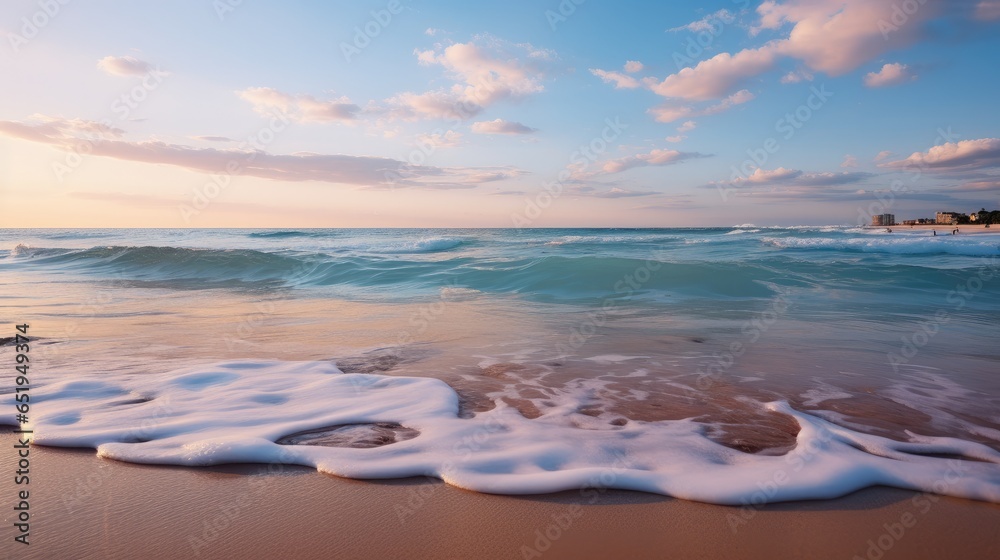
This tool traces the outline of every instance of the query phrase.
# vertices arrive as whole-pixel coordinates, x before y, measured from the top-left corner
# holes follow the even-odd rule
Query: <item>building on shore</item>
[[[917,219],[909,220],[905,220],[901,223],[904,225],[930,225],[935,224],[935,220],[930,218],[919,218]]]
[[[871,225],[881,227],[892,226],[896,226],[895,218],[894,214],[882,214],[878,215],[873,215]]]
[[[942,212],[940,211],[936,213],[935,219],[935,223],[939,225],[953,225],[958,224],[961,214],[956,212]]]

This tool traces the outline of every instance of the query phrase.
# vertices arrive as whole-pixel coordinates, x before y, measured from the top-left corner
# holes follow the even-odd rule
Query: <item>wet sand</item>
[[[632,492],[587,490],[540,496],[497,496],[468,492],[429,480],[356,481],[331,477],[303,468],[251,465],[193,469],[136,465],[97,458],[93,450],[67,450],[35,446],[31,449],[30,546],[13,543],[13,484],[4,483],[4,537],[0,557],[25,559],[210,558],[782,558],[1000,558],[1000,505],[880,488],[869,489],[835,500],[776,504],[756,509],[709,505]],[[0,466],[5,474],[15,471],[14,437],[5,432],[0,439]]]

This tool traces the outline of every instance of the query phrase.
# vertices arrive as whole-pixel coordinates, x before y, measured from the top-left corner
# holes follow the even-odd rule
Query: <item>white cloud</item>
[[[255,111],[264,115],[269,115],[279,111],[301,122],[329,122],[336,121],[347,122],[356,120],[361,110],[359,106],[353,103],[346,97],[329,100],[319,100],[310,95],[295,95],[284,93],[272,88],[260,87],[247,89],[236,93],[243,99],[251,103]]]
[[[782,76],[779,83],[788,84],[799,83],[803,81],[811,81],[814,79],[814,75],[807,70],[803,69],[798,69],[789,72]]]
[[[435,132],[418,135],[417,140],[418,144],[435,148],[453,147],[458,146],[463,135],[461,133],[451,130],[443,132]]]
[[[679,135],[675,136],[669,136],[664,139],[667,141],[673,143],[678,143],[682,141],[688,137],[683,135],[682,135]]]
[[[712,32],[720,29],[723,25],[732,23],[736,20],[733,13],[725,9],[721,9],[700,19],[685,25],[668,29],[668,31],[676,31],[687,30],[696,33],[706,31]]]
[[[683,123],[676,129],[678,133],[682,133],[690,131],[696,128],[696,122],[692,120],[688,120]]]
[[[882,151],[881,151],[875,156],[874,161],[878,162],[884,160],[893,155],[893,152],[886,150]]]
[[[628,60],[624,66],[625,72],[630,73],[635,73],[643,70],[644,66],[641,62]]]
[[[492,121],[486,121],[476,122],[471,125],[471,130],[476,134],[499,135],[501,134],[508,135],[532,134],[538,130],[517,122],[507,121],[498,118]]]
[[[720,113],[727,110],[731,107],[745,103],[755,98],[755,95],[745,89],[737,92],[722,100],[720,103],[712,105],[704,109],[699,113],[702,115],[711,115]]]
[[[865,85],[869,87],[883,87],[901,84],[910,81],[915,80],[917,77],[907,65],[899,63],[886,64],[877,72],[869,72],[864,78]]]
[[[843,161],[840,165],[841,168],[854,168],[858,166],[857,158],[850,154],[846,154]]]
[[[422,93],[404,92],[388,100],[390,116],[410,120],[428,118],[435,119],[446,118],[463,120],[476,116],[486,108],[500,101],[523,98],[544,91],[542,81],[551,62],[556,58],[554,52],[536,48],[526,43],[514,44],[489,36],[480,36],[472,41],[421,51],[414,51],[420,65],[440,65],[457,81],[450,88]]]
[[[614,71],[607,71],[599,69],[589,69],[592,74],[600,78],[607,83],[614,83],[616,89],[634,89],[640,87],[640,82],[634,77]]]
[[[154,70],[153,66],[146,62],[130,56],[118,57],[112,56],[108,56],[98,61],[97,67],[103,70],[109,74],[121,76],[139,76],[147,74]]]

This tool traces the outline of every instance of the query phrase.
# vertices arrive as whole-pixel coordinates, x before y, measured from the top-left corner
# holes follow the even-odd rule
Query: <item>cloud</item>
[[[524,98],[545,91],[541,82],[555,57],[555,52],[536,48],[527,43],[514,44],[488,35],[478,37],[471,41],[427,50],[414,51],[420,64],[428,66],[438,65],[445,69],[456,82],[450,88],[420,93],[404,92],[388,100],[390,116],[407,120],[444,118],[464,120],[476,116],[486,108],[500,101]]]
[[[629,60],[624,66],[625,72],[630,73],[634,73],[642,71],[644,69],[644,65],[641,62]]]
[[[123,76],[141,76],[149,73],[154,70],[153,66],[146,62],[130,56],[118,57],[112,56],[108,56],[98,61],[97,67],[112,75]]]
[[[672,28],[667,30],[673,32],[687,30],[696,33],[706,31],[713,31],[724,24],[731,24],[735,19],[735,15],[731,12],[725,9],[721,9],[700,19],[682,26]]]
[[[658,191],[635,191],[624,189],[617,187],[613,187],[608,191],[591,193],[586,195],[598,198],[612,199],[621,198],[643,197],[660,194]]]
[[[657,122],[668,123],[684,118],[699,116],[705,116],[718,114],[738,105],[745,103],[755,98],[754,94],[746,90],[740,90],[717,103],[700,109],[686,105],[680,105],[669,102],[657,107],[651,108],[648,112],[653,115]]]
[[[734,53],[721,53],[694,66],[682,69],[659,82],[651,82],[650,87],[657,94],[666,97],[700,101],[722,98],[739,89],[751,79],[774,68],[779,58],[790,58],[800,61],[806,67],[796,75],[785,74],[786,83],[804,78],[811,72],[823,72],[832,76],[842,75],[885,53],[909,44],[920,36],[924,24],[937,14],[937,3],[921,4],[902,25],[894,25],[894,10],[898,10],[898,0],[788,0],[781,3],[769,0],[758,5],[759,24],[752,29],[752,35],[766,29],[782,33],[783,38],[774,39],[759,47],[744,49]]]
[[[594,75],[600,78],[607,83],[614,83],[616,89],[634,89],[640,87],[641,83],[634,77],[614,71],[607,71],[593,68],[589,71]]]
[[[673,143],[678,143],[682,141],[688,137],[682,135],[678,135],[676,136],[669,136],[664,139],[667,141]]]
[[[36,142],[53,143],[60,141],[68,142],[98,139],[119,138],[124,134],[124,130],[114,127],[107,123],[78,119],[66,119],[62,117],[35,114],[31,118],[32,123],[25,123],[13,121],[0,121],[0,133],[14,137]]]
[[[798,83],[804,81],[811,81],[814,79],[814,75],[807,70],[803,69],[799,69],[788,72],[780,78],[780,84],[789,84]]]
[[[234,140],[228,137],[222,136],[192,136],[193,139],[211,142],[232,142],[236,140]]]
[[[903,169],[918,168],[930,172],[945,173],[978,169],[1000,168],[1000,138],[985,138],[955,142],[950,142],[932,147],[927,152],[915,152],[905,159],[881,163],[880,167],[891,169]]]
[[[690,159],[708,157],[704,154],[663,149],[653,149],[649,152],[606,161],[600,166],[600,173],[609,174],[619,173],[633,168],[651,166],[662,166],[676,164]]]
[[[310,95],[294,95],[286,93],[267,87],[256,87],[237,92],[241,98],[251,103],[255,111],[264,115],[271,115],[277,111],[290,116],[296,120],[303,123],[316,122],[349,122],[357,119],[361,108],[346,97],[342,97],[331,100],[320,100]]]
[[[492,121],[486,121],[476,122],[471,125],[471,131],[477,134],[498,135],[512,135],[531,134],[538,130],[517,122],[507,121],[498,118]]]
[[[436,132],[417,135],[417,143],[434,149],[438,148],[453,147],[458,146],[463,135],[461,133],[451,130],[443,132]]]
[[[735,54],[721,53],[692,67],[685,68],[650,87],[653,92],[664,97],[672,97],[690,100],[704,100],[717,99],[725,96],[749,79],[774,67],[778,52],[771,44],[757,49],[746,49]]]
[[[933,147],[925,152],[915,152],[905,159],[894,161],[888,161],[878,165],[888,169],[909,169],[914,168],[939,173],[944,173],[982,169],[1000,168],[1000,138],[981,138],[977,140],[962,140],[958,142],[949,142]]]
[[[0,121],[0,134],[47,144],[63,150],[69,150],[86,141],[91,155],[138,162],[176,166],[199,172],[240,175],[287,181],[312,181],[373,187],[399,186],[433,188],[473,188],[478,184],[520,175],[521,171],[515,169],[479,168],[443,168],[413,165],[386,157],[312,153],[272,154],[261,150],[200,148],[155,141],[130,142],[118,139],[123,131],[92,121],[36,116],[33,122]]]
[[[971,182],[966,183],[956,188],[957,191],[977,192],[1000,191],[1000,179],[995,180],[987,180]]]
[[[976,19],[984,21],[991,21],[1000,19],[1000,1],[994,0],[985,0],[980,2],[976,5],[975,16]]]
[[[844,156],[844,160],[840,165],[841,168],[854,168],[858,166],[857,158],[852,155],[848,154]]]
[[[829,186],[853,184],[874,176],[873,174],[865,172],[827,172],[821,173],[802,174],[792,182],[799,186]]]
[[[839,172],[805,173],[800,170],[780,167],[773,170],[768,170],[761,168],[755,169],[753,173],[746,177],[740,177],[732,181],[721,183],[736,186],[746,186],[750,185],[765,186],[784,185],[798,187],[834,186],[856,183],[873,176],[869,173],[859,172]],[[720,183],[711,183],[707,187],[715,188]]]
[[[864,76],[864,84],[869,87],[884,87],[896,85],[910,81],[915,80],[917,77],[907,65],[899,63],[886,64],[877,72],[870,72]]]
[[[687,132],[696,128],[696,122],[692,120],[688,120],[683,123],[676,129],[678,133],[682,133]]]
[[[878,162],[884,160],[893,155],[893,152],[892,152],[888,150],[883,150],[885,151],[881,151],[875,156],[874,161]]]

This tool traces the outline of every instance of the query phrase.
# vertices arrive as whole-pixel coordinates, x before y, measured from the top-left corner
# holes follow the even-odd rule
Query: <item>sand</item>
[[[15,488],[8,473],[15,471],[14,437],[5,433],[0,439],[0,466],[4,473],[2,558],[149,558],[812,558],[1000,558],[1000,505],[880,488],[869,489],[837,500],[775,504],[756,509],[716,506],[639,493],[586,491],[523,497],[497,496],[468,492],[430,480],[357,481],[331,477],[298,467],[237,466],[198,469],[136,465],[97,458],[93,450],[69,450],[33,446],[30,455],[30,546],[14,543],[12,506]]]
[[[1000,234],[1000,225],[992,225],[988,228],[980,224],[967,224],[965,225],[916,225],[912,226],[906,225],[901,225],[891,226],[892,232],[925,232],[928,236],[932,235],[932,230],[936,230],[938,235],[950,235],[952,230],[959,229],[959,235],[980,234],[990,234],[988,233]],[[872,226],[868,226],[868,229],[881,230],[885,231],[886,227]]]

